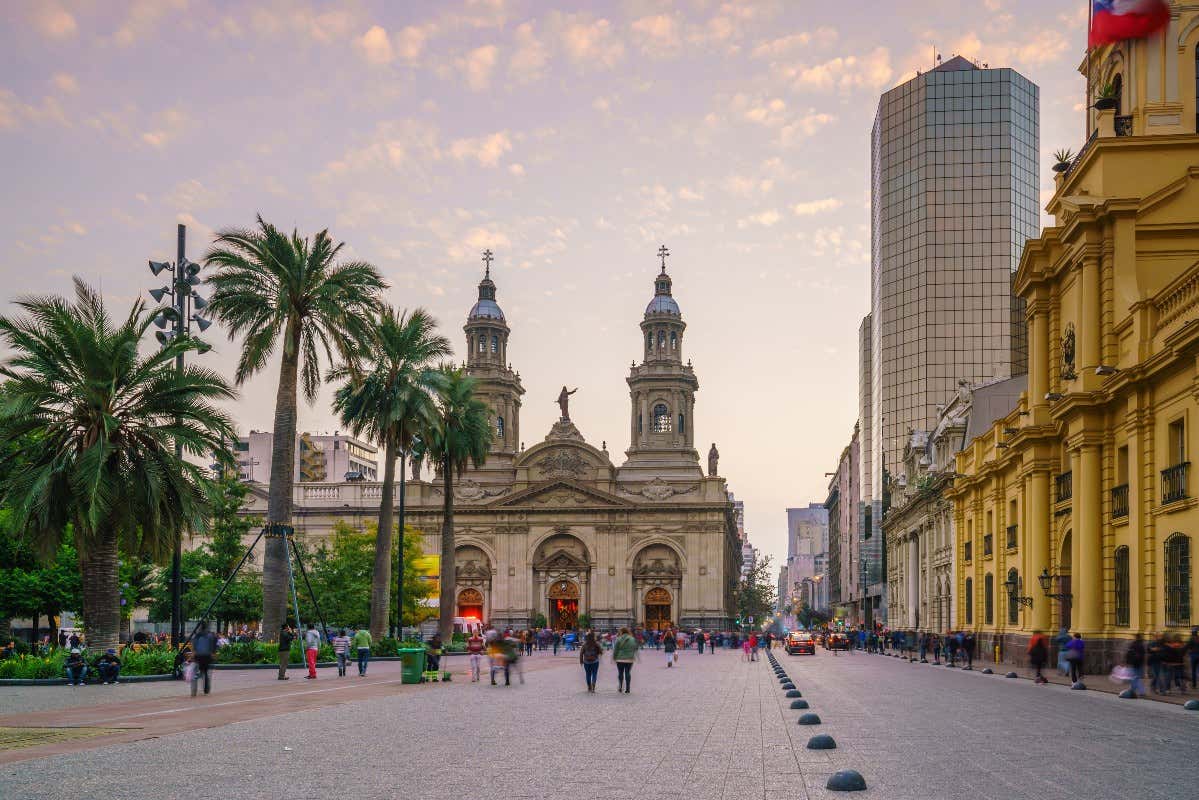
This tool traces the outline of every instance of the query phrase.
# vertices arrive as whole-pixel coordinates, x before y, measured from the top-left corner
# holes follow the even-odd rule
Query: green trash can
[[[399,648],[398,652],[401,660],[402,670],[402,684],[416,684],[421,682],[423,673],[425,668],[426,652],[425,648]]]

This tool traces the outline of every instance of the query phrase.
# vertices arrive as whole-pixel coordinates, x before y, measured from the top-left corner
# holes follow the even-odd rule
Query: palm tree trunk
[[[391,555],[393,536],[393,499],[395,476],[396,445],[393,437],[387,435],[384,450],[384,470],[375,551],[374,567],[372,577],[370,616],[370,632],[375,641],[382,638],[388,633],[391,581]]]
[[[439,630],[442,640],[447,646],[452,640],[453,627],[455,582],[453,507],[453,467],[448,458],[443,461],[443,518],[441,536],[439,612]]]
[[[104,532],[88,547],[86,556],[80,555],[81,584],[85,637],[88,649],[96,653],[103,653],[105,649],[118,647],[118,635],[120,620],[117,536],[114,532]]]
[[[299,337],[295,335],[290,351],[285,344],[282,354],[276,400],[272,446],[272,459],[268,497],[267,522],[271,523],[291,525],[295,454],[297,387],[297,377],[299,354]],[[266,539],[263,569],[263,606],[262,629],[264,641],[277,641],[281,625],[286,616],[288,595],[286,575],[287,543],[284,538],[272,537]],[[288,334],[292,335],[290,324]]]

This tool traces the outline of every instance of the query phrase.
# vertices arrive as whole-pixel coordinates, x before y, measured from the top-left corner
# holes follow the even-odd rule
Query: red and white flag
[[[1169,4],[1164,0],[1093,0],[1088,45],[1092,47],[1127,39],[1145,38],[1166,26],[1170,18]]]

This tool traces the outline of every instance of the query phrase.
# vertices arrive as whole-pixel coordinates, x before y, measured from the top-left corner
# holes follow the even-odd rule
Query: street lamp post
[[[169,295],[171,304],[156,316],[154,322],[159,329],[154,336],[163,347],[176,338],[189,335],[191,322],[195,322],[201,333],[212,324],[208,319],[192,314],[192,310],[201,310],[208,304],[205,299],[194,293],[193,288],[202,281],[199,277],[200,265],[187,260],[185,255],[186,225],[177,224],[177,259],[175,263],[149,261],[149,269],[155,277],[167,270],[173,277],[169,285],[149,290],[154,301],[160,303]],[[171,641],[173,647],[179,647],[183,629],[181,560],[183,530],[175,531],[171,570]],[[176,357],[176,370],[181,374],[184,369],[184,356],[181,351]],[[182,441],[177,438],[175,443],[176,457],[182,460]],[[197,349],[201,354],[211,348],[201,344]],[[165,330],[172,323],[172,331]]]

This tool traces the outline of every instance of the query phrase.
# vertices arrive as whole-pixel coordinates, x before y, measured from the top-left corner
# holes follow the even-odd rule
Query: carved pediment
[[[658,476],[650,481],[638,484],[621,484],[617,487],[622,493],[641,496],[654,501],[663,501],[678,495],[690,494],[698,490],[699,484],[674,485],[668,483]]]
[[[547,451],[536,461],[532,465],[540,477],[585,477],[591,465],[576,449],[567,447],[559,447]]]
[[[588,562],[577,554],[563,550],[559,550],[549,554],[546,558],[533,564],[535,569],[557,571],[571,571],[586,570],[589,566]]]
[[[456,570],[456,574],[460,579],[472,577],[481,578],[487,578],[491,576],[491,572],[489,568],[479,564],[477,560],[473,559],[469,559],[464,563],[457,566]]]
[[[467,478],[457,483],[454,488],[454,495],[456,500],[464,502],[476,502],[507,494],[511,491],[511,486],[489,486]],[[444,497],[444,491],[439,487],[432,487],[431,494]]]
[[[538,485],[500,500],[496,505],[505,506],[560,507],[564,508],[606,506],[628,507],[631,503],[622,499],[577,483],[572,481],[560,480]]]

